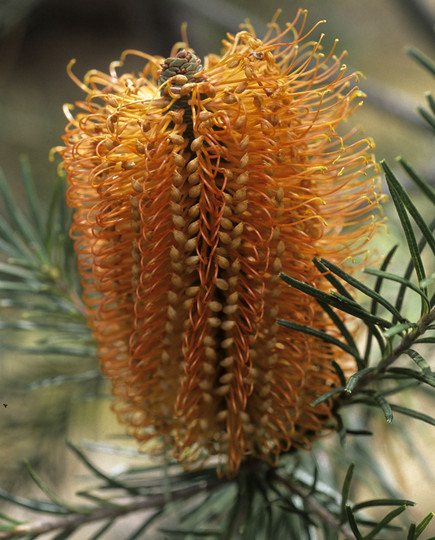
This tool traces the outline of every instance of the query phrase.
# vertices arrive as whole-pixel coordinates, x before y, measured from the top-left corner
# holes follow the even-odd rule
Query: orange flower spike
[[[331,399],[314,408],[311,401],[340,383],[331,364],[333,358],[346,370],[348,361],[340,352],[318,340],[277,325],[277,317],[335,332],[315,300],[287,287],[278,277],[280,271],[319,287],[328,286],[311,262],[313,257],[324,257],[353,271],[347,261],[364,253],[377,221],[373,217],[379,198],[371,147],[367,140],[355,141],[354,132],[340,136],[335,130],[357,105],[360,94],[333,51],[323,57],[320,42],[308,42],[303,30],[307,13],[303,11],[282,32],[273,21],[264,42],[257,38],[250,26],[224,41],[223,56],[209,55],[203,65],[189,48],[176,48],[167,60],[130,50],[146,62],[142,74],[117,74],[122,63],[112,63],[109,75],[91,70],[82,82],[70,75],[89,96],[75,115],[66,107],[68,123],[61,152],[68,175],[68,203],[76,210],[72,228],[90,325],[98,344],[101,369],[112,380],[115,411],[146,451],[170,450],[187,467],[201,464],[211,456],[218,456],[218,469],[234,475],[247,455],[275,462],[280,453],[294,447],[307,448],[322,432],[334,426]]]

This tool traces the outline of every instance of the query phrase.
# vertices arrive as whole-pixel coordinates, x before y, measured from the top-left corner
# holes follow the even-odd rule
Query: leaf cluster
[[[76,260],[72,241],[69,235],[71,212],[65,203],[64,178],[60,175],[54,185],[48,207],[43,206],[37,192],[28,161],[24,158],[20,161],[27,208],[22,209],[14,201],[4,175],[0,169],[0,195],[3,201],[4,213],[0,218],[0,303],[2,310],[0,325],[1,338],[0,351],[17,351],[28,354],[49,355],[83,358],[95,358],[96,348],[87,326],[84,307],[81,298],[80,285],[76,269]],[[30,345],[20,337],[23,331],[36,339]],[[53,383],[64,382],[58,378]],[[80,376],[92,376],[88,373]]]
[[[372,287],[352,276],[334,264],[324,259],[312,261],[333,287],[329,293],[282,273],[281,278],[289,285],[315,298],[341,334],[341,339],[318,329],[305,326],[286,320],[277,321],[282,325],[317,337],[341,349],[353,357],[358,370],[347,379],[338,364],[333,363],[342,384],[313,401],[314,406],[330,398],[339,396],[340,406],[347,406],[359,403],[380,408],[389,424],[393,419],[393,412],[404,414],[435,426],[435,418],[425,413],[390,402],[390,397],[398,395],[412,387],[426,387],[433,396],[435,376],[423,355],[414,348],[421,344],[435,344],[435,277],[426,267],[433,263],[435,252],[435,218],[429,226],[387,163],[382,162],[387,184],[403,230],[410,257],[403,273],[387,271],[399,246],[393,246],[383,260],[379,269],[367,268],[365,272],[376,278]],[[399,158],[399,163],[435,208],[435,191],[403,158]],[[356,343],[340,312],[350,315],[366,327],[366,342],[363,351]],[[412,319],[406,312],[405,295],[417,297],[420,304],[419,315]],[[395,298],[391,301],[383,291],[385,284],[397,284]],[[399,367],[395,364],[403,356],[409,357],[410,367]],[[425,247],[429,252],[429,264],[425,264],[422,254]],[[356,300],[349,290],[357,291],[362,299]]]
[[[43,515],[41,519],[27,523],[1,515],[0,539],[19,538],[37,538],[47,533],[58,531],[52,538],[56,540],[68,538],[87,525],[94,524],[94,530],[88,538],[95,540],[115,526],[118,519],[137,512],[137,518],[132,526],[122,531],[124,540],[142,539],[145,532],[151,533],[150,537],[171,540],[182,538],[188,540],[197,538],[222,540],[262,538],[310,540],[317,537],[315,531],[322,531],[325,539],[337,540],[341,538],[367,540],[384,537],[391,538],[397,530],[403,536],[403,528],[391,522],[415,503],[405,499],[380,499],[354,503],[349,498],[354,465],[349,466],[341,490],[337,491],[320,481],[317,466],[312,473],[303,469],[296,456],[287,455],[275,469],[255,459],[245,462],[237,478],[224,479],[216,477],[214,465],[194,472],[182,471],[177,463],[131,470],[118,475],[108,475],[90,461],[86,454],[69,441],[68,446],[92,476],[95,484],[89,489],[80,491],[78,495],[87,502],[73,505],[62,500],[27,463],[27,468],[34,482],[45,495],[46,500],[17,497],[0,490],[0,498],[13,504]],[[407,540],[418,540],[434,515],[429,513],[419,524],[411,523],[406,533]],[[370,519],[365,513],[366,509],[374,506],[393,508],[378,520]],[[384,530],[387,536],[377,536]]]

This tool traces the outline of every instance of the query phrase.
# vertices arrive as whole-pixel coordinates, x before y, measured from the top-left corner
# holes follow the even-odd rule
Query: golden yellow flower
[[[124,52],[141,57],[146,65],[138,75],[116,72],[123,62],[113,62],[108,74],[91,70],[82,83],[70,74],[87,94],[74,116],[67,107],[68,124],[61,151],[68,176],[68,203],[76,210],[72,229],[90,325],[97,342],[102,372],[112,380],[115,411],[146,451],[169,450],[186,466],[199,465],[211,456],[218,456],[219,469],[234,474],[245,457],[251,456],[275,462],[279,454],[292,448],[309,448],[311,441],[333,424],[331,400],[312,408],[311,401],[339,384],[331,361],[345,362],[342,353],[313,338],[277,325],[277,316],[333,332],[319,305],[311,298],[287,286],[277,277],[281,270],[298,279],[326,289],[325,281],[310,261],[321,256],[341,265],[363,252],[374,227],[373,211],[378,199],[370,143],[366,140],[354,140],[354,130],[343,136],[335,130],[359,103],[360,93],[354,84],[355,74],[346,75],[341,56],[323,55],[320,42],[307,42],[306,11],[301,11],[283,32],[273,21],[264,40],[258,39],[250,26],[224,41],[222,56],[208,55],[203,64],[186,45],[175,48],[169,59],[134,51]]]

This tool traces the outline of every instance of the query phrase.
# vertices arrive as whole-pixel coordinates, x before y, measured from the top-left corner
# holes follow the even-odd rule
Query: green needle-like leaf
[[[0,170],[0,193],[3,199],[9,215],[12,225],[14,229],[12,239],[16,239],[18,233],[26,245],[31,246],[33,253],[42,264],[48,264],[48,260],[47,255],[39,239],[37,234],[35,234],[35,229],[31,227],[12,199],[4,176]]]
[[[47,495],[50,500],[60,508],[62,508],[71,513],[78,513],[76,512],[85,513],[90,510],[83,507],[75,507],[64,502],[60,498],[37,474],[30,465],[28,461],[24,461],[25,465],[29,473],[33,480],[43,492]]]
[[[407,49],[407,53],[413,57],[415,59],[432,74],[435,75],[435,62],[430,58],[415,47],[408,47]]]
[[[435,378],[434,376],[410,369],[398,367],[392,367],[388,370],[387,374],[395,374],[402,375],[406,378],[412,378],[425,383],[435,388]]]
[[[376,367],[367,367],[361,370],[360,370],[351,376],[348,381],[344,390],[348,393],[352,393],[356,385],[360,379],[364,377],[368,374],[376,371]]]
[[[306,283],[297,280],[281,272],[280,277],[284,281],[295,288],[315,298],[319,301],[329,305],[354,316],[362,320],[367,324],[375,324],[387,328],[393,326],[391,322],[379,317],[373,315],[366,311],[364,308],[354,301],[351,301],[337,295],[332,295],[318,289]]]
[[[41,219],[42,211],[31,172],[29,163],[27,157],[21,157],[21,168],[23,180],[26,190],[26,196],[33,224],[41,242],[44,236],[44,227]]]
[[[405,322],[407,323],[402,323],[398,324],[393,327],[390,328],[383,333],[385,337],[385,338],[390,339],[397,335],[407,331],[407,330],[416,328],[416,324],[415,323]]]
[[[394,190],[395,195],[394,196],[401,201],[408,211],[421,231],[433,253],[435,256],[435,238],[433,234],[426,223],[425,219],[421,215],[412,201],[410,197],[386,163],[384,162],[383,164],[390,190]]]
[[[420,412],[414,410],[409,408],[394,404],[391,404],[391,409],[394,411],[422,421],[431,425],[435,426],[435,418]]]
[[[423,108],[422,107],[418,107],[417,109],[419,113],[422,117],[429,125],[432,130],[435,131],[435,117]]]
[[[392,171],[386,162],[382,160],[381,164],[385,172],[385,176],[390,189],[391,196],[403,228],[405,236],[411,256],[412,262],[416,272],[417,277],[420,282],[426,277],[423,264],[413,230],[411,225],[403,202],[400,197],[400,193],[395,189],[398,181],[395,177]],[[422,299],[422,314],[426,312],[428,306],[426,302]],[[427,291],[423,291],[426,295]]]
[[[381,277],[384,279],[400,283],[406,287],[412,290],[424,298],[427,302],[429,301],[427,297],[422,290],[417,287],[416,285],[409,280],[395,274],[394,274],[380,270],[367,268],[363,272],[373,275]]]
[[[353,351],[352,355],[356,359],[359,368],[364,367],[362,358],[361,358],[356,344],[350,332],[340,317],[333,311],[331,307],[326,304],[319,302],[321,306],[328,315],[337,328],[340,332],[348,345]]]
[[[365,502],[355,504],[352,508],[354,512],[356,512],[364,508],[372,507],[385,506],[404,506],[402,505],[410,506],[414,506],[417,504],[411,500],[405,499],[398,499],[388,498],[386,499],[375,499],[364,501]]]
[[[343,483],[341,492],[340,515],[340,522],[343,523],[346,518],[346,507],[349,499],[350,489],[351,484],[354,471],[355,467],[355,463],[351,463],[347,470]]]
[[[85,454],[69,441],[65,441],[68,446],[74,453],[86,466],[90,470],[97,476],[105,480],[109,486],[114,487],[120,488],[124,489],[129,492],[136,495],[140,494],[140,490],[135,488],[131,488],[126,486],[122,483],[111,477],[102,472],[99,468],[95,467],[88,459]]]
[[[374,400],[381,409],[384,414],[387,423],[391,423],[393,420],[393,416],[392,407],[381,393],[376,391],[370,390],[364,390],[363,392],[368,394],[372,396]]]
[[[427,373],[431,373],[431,369],[429,365],[423,357],[416,351],[412,349],[407,349],[409,350],[404,351],[404,353],[411,357],[414,362],[418,365],[423,372]]]
[[[389,311],[399,320],[403,322],[403,318],[399,311],[381,295],[369,287],[365,285],[355,278],[340,268],[336,265],[322,258],[321,261],[324,265],[326,267],[352,286],[363,293],[370,298],[375,299],[378,303],[382,305]]]
[[[406,510],[407,505],[403,505],[393,510],[386,515],[364,538],[364,540],[372,540],[376,539],[376,535],[385,528],[386,528],[389,523],[395,518]]]
[[[346,514],[349,524],[350,527],[355,536],[355,540],[365,540],[361,533],[360,532],[354,515],[350,506],[348,504],[346,507]]]
[[[326,342],[330,343],[349,353],[352,357],[354,353],[353,349],[346,344],[336,338],[325,332],[317,329],[282,319],[278,319],[277,323],[288,328],[302,332],[306,334],[314,336],[319,338]]]
[[[403,168],[407,173],[408,175],[415,183],[432,203],[435,204],[435,189],[419,175],[411,165],[403,158],[399,156],[398,162]]]
[[[349,292],[343,285],[334,275],[334,274],[330,272],[328,268],[324,263],[325,262],[314,257],[313,262],[318,269],[323,273],[325,278],[330,282],[340,295],[354,302],[354,300],[352,296]]]
[[[65,508],[51,502],[40,501],[31,499],[26,499],[22,497],[14,496],[11,495],[4,490],[0,489],[0,498],[18,506],[29,509],[33,511],[44,513],[55,514],[66,514],[67,510]]]
[[[375,271],[379,273],[377,273],[377,278],[373,290],[379,294],[381,290],[383,283],[384,277],[384,273],[386,273],[386,269],[390,263],[398,247],[397,243],[396,245],[392,247],[383,260],[380,269]],[[376,314],[378,303],[375,297],[374,299],[373,297],[370,311],[372,314]],[[372,269],[365,269],[366,273],[367,272]]]
[[[322,395],[311,403],[311,406],[315,407],[316,406],[334,396],[344,391],[344,386],[343,386],[332,389],[331,391],[330,391]]]
[[[425,92],[425,95],[427,99],[429,105],[432,112],[435,114],[435,100],[431,93],[429,92]]]
[[[408,290],[407,285],[401,284],[397,296],[395,304],[396,309],[401,310],[406,292]],[[414,267],[412,257],[407,266],[403,276],[405,280],[409,280],[412,274]],[[427,243],[425,237],[422,237],[418,244],[418,248],[419,252],[421,254]],[[435,217],[429,225],[429,230],[434,231],[435,229]],[[421,280],[420,285],[421,289],[426,290],[424,285],[425,280]]]
[[[417,540],[424,530],[428,525],[431,521],[434,516],[434,512],[430,512],[420,523],[416,525],[415,534],[413,538],[413,540]]]

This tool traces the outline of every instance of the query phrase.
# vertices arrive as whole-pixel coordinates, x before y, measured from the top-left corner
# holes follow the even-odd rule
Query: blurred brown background
[[[435,0],[296,0],[73,0],[0,0],[0,165],[17,197],[21,196],[19,157],[24,154],[29,157],[42,200],[56,177],[56,165],[48,162],[50,148],[60,144],[65,122],[61,105],[83,98],[82,93],[66,75],[66,66],[72,57],[78,59],[73,71],[81,78],[90,69],[107,70],[110,62],[118,58],[123,50],[133,48],[164,56],[168,54],[173,43],[179,40],[181,23],[187,21],[190,44],[200,56],[220,50],[220,42],[227,32],[237,32],[239,23],[249,17],[261,37],[277,9],[282,7],[281,22],[292,20],[299,6],[309,10],[308,28],[322,18],[327,20],[316,33],[325,32],[325,48],[332,44],[335,37],[340,39],[337,51],[348,50],[346,62],[351,70],[362,71],[366,78],[360,85],[367,94],[366,105],[355,114],[355,122],[362,124],[367,135],[375,139],[378,159],[387,158],[394,166],[394,157],[399,154],[407,158],[427,179],[435,182],[435,159],[433,140],[415,112],[416,105],[425,105],[424,92],[433,88],[433,79],[405,53],[405,47],[412,44],[435,59]],[[36,464],[48,465],[48,475],[55,479],[55,465],[63,462],[65,449],[54,443],[56,432],[61,441],[66,433],[77,442],[84,438],[98,440],[120,431],[108,409],[108,400],[103,400],[101,408],[88,401],[78,386],[65,392],[62,386],[18,398],[0,413],[0,488],[15,484],[18,474],[23,477],[21,460],[34,456]],[[416,520],[435,508],[433,479],[416,469],[416,459],[408,450],[395,446],[393,432],[382,423],[380,430],[385,430],[385,437],[376,439],[376,452],[392,464],[392,478],[409,498],[420,502],[414,514]],[[59,368],[55,361],[34,357],[30,360],[12,355],[0,358],[0,401],[12,391],[4,386],[13,380],[17,385],[55,373]],[[429,449],[435,442],[428,429],[408,422],[410,433]],[[390,247],[394,242],[395,227],[393,219],[389,237],[384,239]],[[107,467],[118,464],[118,457],[104,458]]]
[[[377,156],[391,158],[400,152],[421,155],[421,161],[427,161],[428,139],[422,139],[414,104],[424,102],[423,93],[432,83],[431,78],[403,52],[406,45],[413,44],[430,55],[435,49],[431,27],[434,23],[435,0],[306,0],[302,6],[300,0],[232,0],[92,0],[76,0],[72,2],[53,0],[0,0],[0,162],[5,172],[14,175],[18,172],[17,157],[23,153],[29,155],[37,177],[48,181],[55,170],[47,165],[48,150],[59,143],[65,121],[61,108],[63,103],[81,99],[81,93],[66,75],[65,67],[71,58],[78,59],[74,71],[80,78],[89,68],[107,70],[110,61],[117,59],[124,49],[135,48],[166,57],[174,41],[180,40],[180,24],[187,20],[190,43],[199,55],[220,51],[220,41],[227,31],[234,32],[245,18],[250,18],[261,36],[276,10],[282,8],[281,21],[292,20],[298,7],[309,9],[308,26],[323,18],[328,21],[318,30],[326,33],[325,48],[338,36],[340,40],[337,51],[345,49],[349,52],[346,61],[351,69],[362,71],[368,79],[360,84],[368,92],[367,105],[357,119],[364,122],[365,131],[377,141]]]

